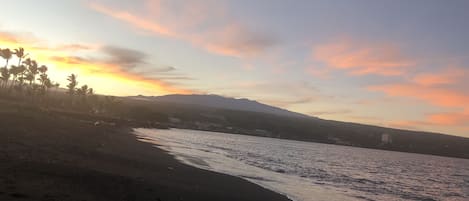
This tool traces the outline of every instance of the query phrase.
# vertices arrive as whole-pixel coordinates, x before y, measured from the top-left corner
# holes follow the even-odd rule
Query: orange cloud
[[[45,64],[51,67],[51,71],[55,71],[50,75],[61,76],[61,77],[51,77],[54,79],[59,79],[69,73],[79,70],[84,77],[94,77],[97,79],[104,79],[108,82],[123,83],[133,83],[130,86],[137,84],[145,88],[141,90],[144,90],[154,94],[169,93],[192,93],[194,91],[174,86],[176,85],[157,79],[143,76],[142,74],[135,73],[125,70],[125,66],[120,66],[118,62],[125,62],[121,60],[105,62],[99,60],[87,59],[73,55],[78,52],[92,55],[98,51],[103,51],[103,46],[94,44],[68,44],[52,45],[46,44],[40,40],[35,38],[31,39],[23,36],[25,34],[19,34],[8,32],[0,31],[0,48],[12,48],[23,47],[30,56],[40,62],[40,64]],[[93,86],[101,93],[110,93],[105,91],[99,91],[100,86]],[[119,59],[135,59],[123,56]],[[123,51],[115,48],[114,47],[113,51]]]
[[[109,8],[97,3],[92,3],[88,5],[93,9],[97,11],[117,19],[133,25],[134,26],[149,31],[160,34],[161,35],[173,37],[179,37],[178,34],[177,34],[170,29],[163,26],[157,23],[152,22],[125,11],[120,11]]]
[[[14,35],[10,33],[4,32],[0,32],[0,40],[6,43],[18,43],[18,38]]]
[[[88,60],[83,58],[77,57],[51,57],[50,59],[63,68],[78,68],[88,74],[111,77],[121,81],[131,82],[135,84],[139,83],[148,87],[158,93],[168,93],[189,94],[194,93],[194,91],[186,89],[176,87],[168,83],[161,80],[150,78],[138,73],[134,73],[126,70],[121,66],[117,64],[103,62],[98,60]]]
[[[345,70],[354,75],[376,74],[377,75],[392,76],[404,74],[407,68],[414,66],[416,62],[404,56],[396,46],[391,44],[379,44],[361,43],[348,40],[342,40],[337,42],[314,47],[313,54],[314,59],[325,63],[330,67]]]
[[[434,88],[412,84],[391,84],[389,85],[373,86],[369,87],[370,90],[375,91],[381,91],[391,96],[396,96],[413,98],[430,103],[437,106],[448,107],[454,107],[462,109],[469,110],[469,95],[456,91],[448,89],[440,88]]]
[[[464,83],[465,74],[466,70],[459,68],[449,68],[440,71],[439,73],[426,73],[418,74],[411,79],[411,82],[374,86],[369,87],[369,90],[383,92],[389,96],[402,97],[418,100],[447,110],[451,112],[443,112],[432,114],[427,114],[425,120],[392,122],[389,126],[404,128],[432,127],[437,128],[444,128],[442,130],[453,130],[453,132],[460,132],[469,128],[469,92],[459,89]]]
[[[431,123],[442,125],[452,126],[465,125],[469,126],[468,124],[469,122],[469,113],[441,113],[437,114],[433,114],[429,115],[428,120]]]
[[[420,85],[427,86],[448,85],[457,83],[465,76],[469,75],[469,71],[462,68],[457,68],[451,67],[443,70],[438,73],[424,73],[416,75],[413,79],[414,82]]]
[[[0,41],[3,43],[13,44],[22,43],[35,43],[40,41],[34,36],[30,33],[22,32],[16,32],[0,31]]]
[[[29,33],[21,32],[14,32],[0,31],[0,46],[3,48],[8,48],[12,49],[22,47],[32,56],[44,58],[43,54],[44,55],[65,55],[79,51],[83,51],[88,50],[88,51],[100,49],[100,45],[94,44],[82,44],[84,43],[76,44],[67,44],[53,45],[46,43],[42,40],[36,37]]]
[[[170,1],[154,1],[148,0],[146,3],[146,15],[139,13],[133,13],[129,11],[114,9],[98,3],[90,3],[89,7],[99,12],[126,23],[136,28],[161,36],[173,38],[189,42],[194,45],[202,48],[212,53],[236,57],[251,57],[256,56],[266,51],[277,42],[272,37],[247,28],[247,27],[233,20],[229,19],[224,12],[219,12],[223,9],[217,0],[211,3],[187,2],[185,4],[175,5]],[[223,21],[222,23],[216,21]]]

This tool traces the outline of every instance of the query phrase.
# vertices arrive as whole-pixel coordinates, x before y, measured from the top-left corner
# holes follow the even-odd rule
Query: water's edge
[[[149,129],[135,129],[134,134],[142,141],[148,142],[165,151],[181,163],[200,169],[232,176],[240,178],[268,190],[286,196],[289,200],[304,201],[319,201],[338,200],[345,201],[368,200],[447,200],[460,201],[469,199],[469,160],[451,158],[417,154],[368,149],[304,142],[212,132],[180,129],[163,130]]]
[[[215,171],[211,169],[207,168],[204,168],[204,166],[195,164],[182,155],[179,155],[173,152],[171,152],[170,147],[169,147],[165,145],[156,143],[156,142],[151,139],[149,139],[137,131],[135,130],[140,128],[133,128],[132,132],[137,138],[140,141],[149,143],[154,144],[153,146],[164,151],[178,161],[183,164],[200,169],[213,172],[222,174],[239,178],[268,190],[286,197],[290,200],[293,201],[299,201],[295,199],[293,195],[289,195],[283,192],[281,192],[268,186],[262,184],[253,180],[238,175],[230,174],[227,172],[219,171]],[[202,158],[197,160],[202,160],[203,162]]]

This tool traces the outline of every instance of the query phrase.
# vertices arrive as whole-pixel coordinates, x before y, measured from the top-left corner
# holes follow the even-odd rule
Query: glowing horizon
[[[356,2],[300,1],[287,3],[280,0],[248,2],[244,1],[214,0],[192,1],[144,0],[135,1],[81,0],[59,2],[49,0],[38,2],[9,2],[0,14],[0,48],[13,48],[23,47],[30,57],[49,67],[52,80],[60,83],[62,87],[66,85],[66,77],[72,73],[77,73],[79,84],[87,84],[101,94],[123,96],[133,95],[196,94],[217,94],[232,97],[244,97],[305,114],[327,119],[356,122],[396,128],[429,131],[469,137],[469,79],[469,47],[465,36],[469,35],[469,28],[463,26],[469,4],[463,1],[426,3],[426,10],[419,10],[422,3],[398,1],[381,2],[365,1],[359,6]],[[29,16],[21,15],[20,9]],[[53,12],[54,16],[46,14]]]

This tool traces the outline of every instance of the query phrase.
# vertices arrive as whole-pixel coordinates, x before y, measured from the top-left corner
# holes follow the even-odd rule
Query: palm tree
[[[11,89],[14,86],[17,80],[17,78],[20,72],[19,70],[20,70],[18,66],[12,65],[10,69],[9,70],[10,74],[13,75],[13,79],[11,84],[10,87]]]
[[[8,48],[4,49],[0,49],[0,55],[6,62],[4,67],[0,69],[0,88],[4,88],[8,87],[10,81],[10,89],[14,87],[19,91],[22,92],[25,85],[24,81],[29,81],[29,89],[31,89],[32,95],[36,95],[38,90],[43,94],[47,94],[50,88],[55,88],[55,92],[59,91],[59,83],[53,83],[46,73],[48,70],[47,66],[43,65],[39,66],[37,62],[30,58],[24,59],[29,55],[25,53],[23,48],[20,47],[12,51]],[[66,78],[69,82],[67,86],[68,90],[67,92],[70,96],[72,105],[74,104],[75,95],[79,95],[85,103],[90,103],[97,102],[98,97],[94,95],[94,90],[86,85],[84,85],[78,88],[77,75],[72,74]],[[114,97],[107,97],[106,100],[107,104],[112,107],[119,103]],[[14,54],[18,59],[18,65],[9,65],[9,62]],[[19,94],[24,96],[23,92]],[[36,78],[38,74],[40,78]],[[91,103],[89,106],[93,106]]]
[[[22,62],[27,66],[28,74],[27,74],[25,79],[29,81],[29,85],[32,86],[32,85],[36,79],[36,75],[38,74],[38,65],[36,61],[29,58]],[[27,78],[29,79],[26,79]]]
[[[29,54],[25,54],[24,52],[24,48],[21,48],[21,47],[17,49],[14,49],[14,54],[18,57],[19,61],[18,62],[18,66],[20,66],[22,59],[28,55]]]
[[[87,92],[87,95],[90,96],[94,96],[94,89],[93,88],[89,88]]]
[[[6,60],[5,68],[9,67],[8,66],[9,61],[12,57],[12,53],[13,54],[10,49],[6,48],[7,49],[1,49],[0,52],[0,56]]]
[[[44,87],[45,87],[47,80],[49,80],[48,76],[46,75],[48,74],[41,74],[39,78],[38,77],[38,81],[39,81],[41,86]]]
[[[68,91],[67,93],[71,96],[75,95],[75,88],[78,84],[77,80],[77,76],[74,74],[70,74],[72,75],[68,76],[67,80],[69,81],[69,84],[67,85]]]
[[[48,70],[48,67],[44,65],[41,65],[38,69],[38,70],[41,74],[45,74]]]
[[[89,89],[87,85],[83,85],[82,87],[76,89],[76,93],[80,98],[81,106],[85,107],[90,106],[86,103],[88,103],[88,96],[87,98],[90,89]]]
[[[49,85],[53,85],[52,84],[46,73],[48,69],[47,66],[43,65],[41,65],[38,69],[37,67],[37,63],[36,65],[36,74],[40,74],[40,79],[42,76],[44,80],[45,77],[46,79],[41,82],[42,87],[44,88],[47,83],[49,83]],[[48,88],[52,88],[50,87],[45,87]],[[38,79],[40,82],[39,78]]]
[[[24,77],[23,79],[27,81],[29,81],[30,88],[31,86],[32,88],[32,81],[33,83],[35,76],[34,78],[34,74],[30,72],[28,72]]]
[[[0,57],[1,57],[6,60],[5,67],[4,65],[5,70],[2,70],[2,80],[6,83],[4,84],[8,85],[8,79],[4,79],[7,77],[9,78],[10,76],[6,74],[9,74],[10,73],[7,73],[9,60],[12,58],[12,53],[10,49],[6,48],[7,49],[0,49]]]
[[[51,78],[47,78],[44,85],[46,87],[46,91],[47,91],[51,88],[55,86],[54,85],[50,79]]]
[[[38,79],[39,83],[40,82],[41,91],[43,95],[47,94],[48,90],[54,86],[51,81],[47,74],[43,73],[45,74],[41,74],[39,78]]]
[[[87,85],[83,85],[81,88],[77,88],[76,90],[76,94],[83,97],[87,97],[86,96],[88,92],[88,87]]]
[[[22,91],[23,84],[25,79],[25,76],[27,72],[27,69],[25,65],[21,65],[17,67],[18,75],[17,73],[18,77],[19,85],[17,86],[19,91]]]
[[[4,67],[2,68],[0,68],[0,75],[1,75],[0,79],[2,80],[3,84],[2,83],[2,88],[6,88],[8,85],[8,80],[10,79],[11,75],[11,74],[8,68]]]

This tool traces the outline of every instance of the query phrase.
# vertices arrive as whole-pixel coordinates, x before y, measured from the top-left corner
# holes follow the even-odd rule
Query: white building
[[[381,140],[383,144],[391,144],[392,142],[392,138],[390,134],[384,133],[383,133],[381,137]]]

